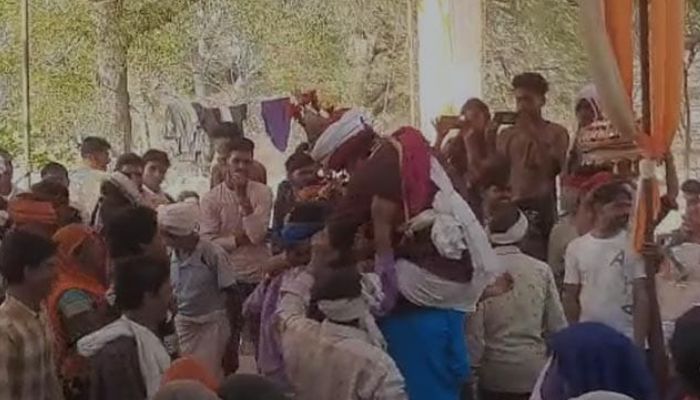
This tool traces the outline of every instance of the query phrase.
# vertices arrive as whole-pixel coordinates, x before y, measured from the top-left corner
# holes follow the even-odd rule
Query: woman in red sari
[[[104,326],[110,319],[109,308],[105,299],[105,293],[107,289],[107,248],[101,237],[88,227],[80,224],[71,224],[61,229],[53,236],[58,247],[59,261],[57,275],[53,288],[47,299],[47,309],[55,339],[57,362],[67,399],[82,399],[85,394],[88,368],[87,361],[76,353],[74,346],[78,339]]]

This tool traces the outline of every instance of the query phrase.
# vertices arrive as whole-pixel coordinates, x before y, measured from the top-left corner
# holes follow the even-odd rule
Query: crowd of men
[[[184,192],[173,198],[162,186],[171,163],[168,154],[157,149],[120,155],[110,170],[112,146],[102,137],[85,137],[79,150],[83,165],[73,172],[52,161],[41,168],[41,181],[22,191],[13,185],[13,155],[0,149],[0,269],[5,291],[0,310],[0,400],[290,399],[311,400],[420,400],[621,399],[700,398],[700,190],[700,182],[692,180],[681,185],[686,205],[683,225],[657,245],[647,243],[641,255],[632,248],[629,229],[636,188],[629,171],[581,164],[575,134],[542,117],[549,83],[538,73],[523,73],[512,80],[516,111],[493,114],[480,99],[468,99],[459,115],[436,119],[437,143],[429,144],[420,132],[408,126],[390,134],[377,133],[358,109],[322,110],[312,104],[300,104],[299,120],[310,138],[285,161],[287,175],[273,196],[263,165],[254,159],[254,144],[232,124],[224,124],[216,142],[209,192]],[[647,352],[652,304],[659,303],[674,370],[666,380],[651,375]],[[575,102],[578,130],[604,117],[593,90],[586,88]],[[242,341],[253,342],[258,375],[237,374]],[[669,209],[675,206],[672,180],[662,203]],[[648,279],[657,280],[658,298],[650,297]]]

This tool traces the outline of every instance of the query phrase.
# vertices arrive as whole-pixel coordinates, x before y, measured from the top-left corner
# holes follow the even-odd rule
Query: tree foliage
[[[393,0],[113,0],[120,2],[121,12],[114,24],[127,50],[130,106],[137,149],[160,143],[165,103],[174,97],[188,100],[201,99],[229,103],[255,101],[289,93],[297,89],[318,89],[324,99],[340,104],[365,106],[382,121],[407,121],[409,98],[409,58],[407,44],[406,1]],[[31,0],[33,134],[38,155],[68,161],[75,155],[74,145],[81,136],[100,133],[106,117],[100,107],[96,61],[96,36],[92,0]],[[578,38],[576,2],[557,0],[483,0],[485,21],[484,50],[485,97],[494,110],[511,108],[510,81],[516,73],[528,70],[541,71],[552,84],[547,111],[549,118],[565,123],[571,121],[574,95],[588,81],[586,59]],[[0,145],[17,149],[20,142],[21,58],[19,0],[0,1]],[[699,0],[690,0],[689,36],[700,35]]]

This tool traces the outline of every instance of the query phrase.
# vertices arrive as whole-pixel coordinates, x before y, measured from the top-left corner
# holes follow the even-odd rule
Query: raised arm
[[[399,206],[388,200],[375,196],[372,201],[372,206],[371,210],[374,233],[375,249],[375,271],[379,275],[384,293],[384,297],[379,310],[374,310],[377,315],[384,315],[392,309],[396,302],[398,295],[398,284],[396,276],[394,255],[392,241],[392,237],[394,226],[395,215],[399,212]]]

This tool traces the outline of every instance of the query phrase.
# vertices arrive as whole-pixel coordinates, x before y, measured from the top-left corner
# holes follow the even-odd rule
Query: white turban
[[[359,321],[359,328],[366,333],[370,344],[386,350],[386,342],[373,317],[370,312],[370,307],[378,307],[384,297],[379,279],[376,274],[363,274],[361,282],[362,288],[362,293],[359,297],[334,300],[320,300],[317,305],[319,309],[330,321],[343,322]]]
[[[519,217],[515,224],[510,227],[506,232],[498,233],[490,233],[490,239],[491,243],[499,245],[506,245],[520,243],[528,232],[529,224],[527,218],[522,212],[519,212]]]
[[[200,215],[199,207],[195,204],[183,202],[172,204],[159,206],[157,210],[158,214],[158,223],[164,230],[173,235],[180,236],[186,236],[198,232]]]
[[[603,118],[600,99],[597,88],[594,84],[588,84],[581,89],[578,94],[576,98],[575,107],[577,107],[582,101],[586,101],[592,108],[594,112],[596,120]]]
[[[368,122],[366,118],[359,109],[350,109],[344,113],[340,119],[327,127],[318,139],[310,153],[311,157],[318,162],[322,162],[330,156],[343,144],[348,140],[364,130]]]

